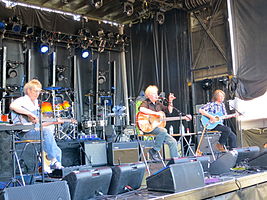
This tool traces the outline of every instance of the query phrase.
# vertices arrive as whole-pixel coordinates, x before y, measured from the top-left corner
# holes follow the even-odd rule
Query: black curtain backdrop
[[[236,54],[237,76],[238,80],[237,89],[236,91],[238,96],[239,97],[244,100],[250,100],[254,98],[258,97],[262,95],[266,92],[267,86],[267,58],[266,54],[267,48],[267,39],[266,35],[267,29],[267,11],[267,0],[234,0],[236,1],[231,1],[232,5],[233,25],[234,39],[235,45],[234,50]]]
[[[149,85],[158,85],[160,93],[162,91],[166,92],[166,97],[171,92],[173,92],[177,98],[174,103],[174,106],[185,113],[191,112],[190,107],[191,107],[189,99],[189,88],[187,85],[189,75],[190,63],[189,43],[188,22],[188,13],[178,10],[174,10],[165,14],[165,22],[163,25],[159,25],[156,21],[150,21],[134,25],[131,29],[132,50],[128,57],[127,72],[130,85],[130,90],[129,94],[133,97],[137,97],[139,93]],[[177,111],[172,114],[177,115]]]

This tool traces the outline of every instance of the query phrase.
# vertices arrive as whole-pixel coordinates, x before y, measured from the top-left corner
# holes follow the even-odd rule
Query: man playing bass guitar
[[[160,116],[158,117],[163,118],[165,117],[165,113],[172,113],[173,109],[173,100],[177,98],[171,93],[170,94],[168,98],[168,106],[163,105],[159,100],[158,91],[158,87],[154,85],[151,85],[146,88],[145,93],[147,99],[143,101],[141,105],[140,106],[139,111],[146,114]],[[149,153],[153,160],[159,161],[160,159],[158,152],[161,148],[165,141],[168,145],[170,150],[171,158],[178,157],[178,152],[177,143],[176,139],[169,135],[166,128],[162,127],[156,127],[149,133],[156,135],[155,140],[155,142],[153,148],[149,150]]]
[[[231,118],[232,117],[236,117],[236,114],[232,115],[227,115],[227,114],[224,102],[225,97],[225,93],[221,90],[215,90],[213,94],[212,101],[213,102],[209,102],[205,105],[200,108],[199,111],[202,115],[201,121],[202,121],[203,126],[204,126],[208,129],[214,131],[220,131],[221,135],[219,139],[219,143],[216,144],[216,148],[220,151],[222,152],[226,152],[227,151],[225,147],[228,139],[230,150],[237,147],[236,141],[236,137],[235,133],[231,130],[231,128],[224,125],[223,123],[223,119]]]

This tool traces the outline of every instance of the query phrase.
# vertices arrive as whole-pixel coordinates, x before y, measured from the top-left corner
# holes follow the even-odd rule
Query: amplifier
[[[125,163],[129,163],[138,162],[139,156],[138,143],[136,142],[121,142],[119,143],[108,143],[108,163],[112,165],[116,165]]]
[[[86,165],[99,166],[106,165],[107,163],[107,152],[106,141],[102,140],[97,140],[93,141],[85,141],[84,143],[85,159],[85,163]]]

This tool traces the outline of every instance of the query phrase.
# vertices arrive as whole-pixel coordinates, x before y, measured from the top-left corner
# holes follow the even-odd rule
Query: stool
[[[22,158],[22,157],[24,153],[29,145],[33,145],[34,153],[36,157],[36,162],[34,166],[34,173],[36,174],[38,171],[38,163],[42,161],[41,160],[40,154],[38,150],[36,145],[39,144],[40,144],[41,141],[39,140],[19,140],[14,142],[16,143],[14,144],[24,144],[24,145],[21,152],[19,156],[19,159],[21,162]]]
[[[153,138],[153,141],[155,136],[156,135],[150,134],[141,134],[137,135],[137,140],[140,148],[141,154],[145,163],[149,176],[151,173],[147,163],[148,163],[149,156],[149,152],[147,152],[147,157],[145,154],[145,145],[142,145],[139,139],[139,137],[143,137],[142,138],[146,137],[150,138],[149,137]],[[158,153],[160,157],[160,159],[164,167],[166,167],[166,165],[163,160],[162,156],[160,152],[158,152]],[[149,140],[141,140],[144,141],[151,141]]]

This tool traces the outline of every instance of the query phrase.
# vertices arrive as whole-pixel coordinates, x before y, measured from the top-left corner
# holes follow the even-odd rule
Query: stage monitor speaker
[[[230,168],[234,167],[236,164],[237,157],[238,155],[237,151],[233,150],[225,153],[220,154],[218,158],[210,164],[209,173],[212,175],[217,175],[225,173],[230,171]]]
[[[263,168],[263,169],[267,169],[267,149],[265,149],[261,150],[260,152],[258,152],[256,156],[249,159],[248,162],[249,166]]]
[[[70,194],[68,186],[66,182],[67,181],[55,181],[57,182],[46,183],[42,183],[17,187],[13,187],[4,189],[2,194],[1,196],[1,200],[60,200],[70,200]]]
[[[119,143],[108,143],[108,163],[111,165],[118,165],[126,163],[131,163],[138,162],[139,157],[138,144],[137,142],[121,142]]]
[[[243,162],[245,162],[259,154],[260,148],[257,146],[253,146],[249,147],[237,148],[232,149],[238,152],[237,160],[236,163],[237,165]]]
[[[200,161],[201,165],[202,165],[203,169],[204,172],[208,171],[210,160],[210,156],[192,156],[188,157],[174,158],[173,158],[169,160],[169,163],[168,161],[167,166],[174,164],[189,162]]]
[[[107,164],[107,150],[106,141],[102,140],[103,141],[86,141],[84,142],[85,158],[85,164],[87,165],[98,166],[102,166]]]
[[[102,167],[100,168],[96,168],[91,170],[83,171],[76,171],[72,172],[63,178],[63,180],[66,180],[69,186],[71,198],[73,200],[86,200],[90,198],[94,198],[101,195],[106,195],[108,192],[112,175],[112,171],[110,167]]]
[[[195,161],[197,162],[189,162],[177,164],[173,164],[166,167],[150,176],[146,178],[147,186],[148,190],[164,192],[179,192],[199,187],[203,187],[205,185],[204,180],[204,175],[202,166],[199,161]]]
[[[145,165],[142,161],[138,163],[126,164],[114,166],[112,168],[112,176],[111,183],[109,189],[108,194],[113,195],[114,195],[126,192],[131,190],[135,190],[139,188],[140,188],[144,176],[145,170]]]
[[[219,153],[219,152],[215,146],[218,142],[220,137],[220,133],[216,132],[212,133],[205,133],[205,134],[202,141],[200,145],[200,151],[204,153],[205,154],[211,154],[213,150],[214,153]],[[201,135],[198,135],[198,142],[200,141]]]
[[[7,181],[13,176],[12,165],[12,155],[10,152],[11,148],[11,144],[12,140],[11,141],[11,136],[8,132],[2,131],[0,133],[0,152],[1,156],[0,163],[0,181]]]

